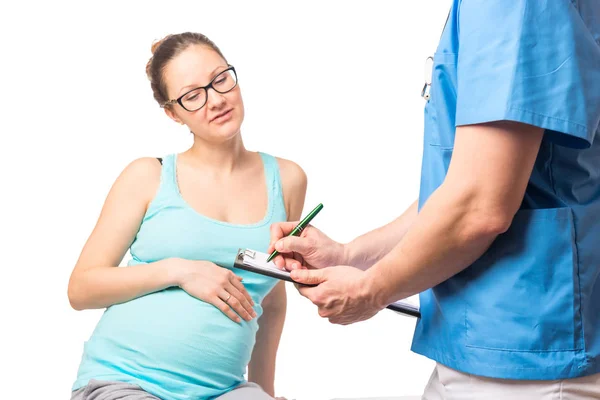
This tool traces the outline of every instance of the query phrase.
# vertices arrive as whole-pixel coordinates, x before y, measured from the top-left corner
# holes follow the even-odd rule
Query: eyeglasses
[[[206,104],[208,96],[208,89],[212,88],[218,93],[223,94],[233,90],[237,84],[237,75],[233,66],[229,65],[227,69],[223,71],[213,78],[209,84],[203,87],[195,88],[185,93],[178,98],[167,101],[161,106],[164,107],[178,102],[187,112],[193,112],[199,110]]]

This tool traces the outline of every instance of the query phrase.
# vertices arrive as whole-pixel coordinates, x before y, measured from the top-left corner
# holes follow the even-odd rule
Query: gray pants
[[[146,392],[137,385],[114,381],[101,381],[93,379],[89,381],[88,385],[72,392],[71,400],[160,400],[160,399]],[[264,392],[259,385],[252,383],[247,383],[215,399],[216,400],[273,400],[273,398]]]

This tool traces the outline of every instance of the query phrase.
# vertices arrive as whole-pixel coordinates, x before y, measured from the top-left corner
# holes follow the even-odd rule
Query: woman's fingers
[[[241,323],[241,319],[225,301],[219,297],[215,297],[212,303],[212,304],[232,320],[237,323]]]
[[[242,278],[234,274],[234,278],[230,280],[230,283],[244,295],[248,302],[251,306],[254,306],[255,304],[252,298],[244,286],[242,282]]]
[[[233,310],[243,318],[248,321],[249,321],[256,316],[256,313],[249,302],[245,295],[241,292],[232,284],[230,284],[224,289],[231,295],[226,302]]]

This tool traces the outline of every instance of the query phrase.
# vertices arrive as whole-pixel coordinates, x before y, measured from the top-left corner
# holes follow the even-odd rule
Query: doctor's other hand
[[[254,302],[242,283],[242,278],[226,268],[221,267],[209,261],[189,260],[176,258],[172,259],[173,269],[177,285],[191,296],[213,305],[235,322],[240,323],[240,317],[248,321],[257,316],[253,308]]]
[[[271,242],[268,251],[269,255],[272,251],[277,250],[280,254],[276,256],[273,260],[277,267],[291,271],[295,269],[300,269],[304,267],[311,268],[323,268],[334,265],[345,264],[345,246],[331,239],[318,229],[311,225],[309,225],[301,232],[300,236],[288,236],[291,231],[300,223],[296,221],[294,222],[282,222],[272,224],[270,229],[271,235]]]
[[[318,307],[318,312],[321,317],[328,318],[331,323],[345,325],[366,320],[372,317],[384,308],[377,296],[377,290],[373,287],[373,282],[369,281],[364,271],[350,266],[334,266],[316,270],[299,269],[291,272],[292,279],[297,282],[296,286],[301,295],[307,298]],[[311,285],[317,286],[305,286],[301,284]]]

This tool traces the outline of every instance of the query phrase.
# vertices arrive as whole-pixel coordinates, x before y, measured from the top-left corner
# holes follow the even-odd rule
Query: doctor
[[[346,244],[337,243],[312,226],[304,230],[301,237],[285,237],[297,223],[293,222],[272,225],[271,247],[285,253],[274,262],[291,270],[297,282],[319,284],[315,287],[299,287],[300,292],[319,307],[319,314],[334,323],[347,324],[369,319],[391,302],[419,293],[422,317],[417,323],[412,350],[438,362],[423,396],[427,399],[555,399],[600,399],[600,122],[600,3],[596,0],[455,0],[435,55],[429,101],[425,107],[425,132],[420,198],[399,218]],[[300,262],[304,265],[318,270],[301,269]]]

